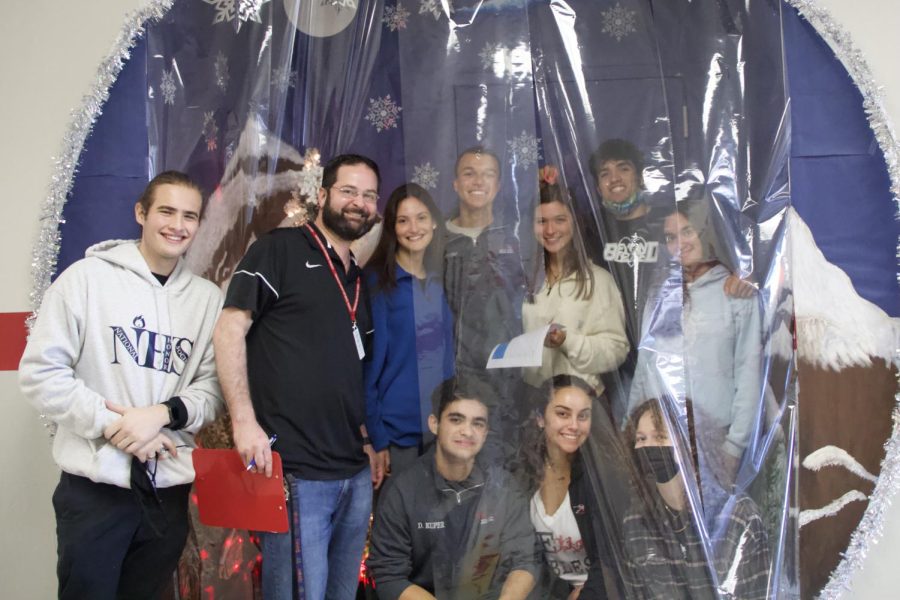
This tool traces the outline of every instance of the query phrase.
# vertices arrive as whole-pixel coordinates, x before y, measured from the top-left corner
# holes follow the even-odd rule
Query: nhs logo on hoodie
[[[137,366],[164,372],[180,375],[186,362],[189,358],[194,342],[189,339],[153,331],[145,328],[145,322],[141,314],[134,318],[130,331],[134,332],[132,338],[126,328],[118,326],[111,326],[113,333],[113,359],[112,364],[120,364],[120,358],[128,360],[119,354],[123,352],[129,356]]]

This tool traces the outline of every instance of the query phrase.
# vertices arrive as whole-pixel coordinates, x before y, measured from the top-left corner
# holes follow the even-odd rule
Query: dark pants
[[[188,529],[188,499],[190,484],[157,490],[168,523],[163,537],[159,537],[145,521],[134,493],[129,489],[95,482],[64,472],[52,497],[57,521],[59,599],[156,599],[174,571],[184,546]]]

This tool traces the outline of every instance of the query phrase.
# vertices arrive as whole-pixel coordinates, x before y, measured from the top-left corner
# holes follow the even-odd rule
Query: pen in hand
[[[269,448],[273,445],[277,439],[277,434],[273,434],[268,440]],[[247,466],[246,470],[249,471],[255,467],[256,462],[254,457]]]

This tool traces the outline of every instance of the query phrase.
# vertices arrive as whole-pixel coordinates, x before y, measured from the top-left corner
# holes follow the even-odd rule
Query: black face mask
[[[652,473],[658,483],[665,483],[670,481],[679,473],[679,467],[675,455],[674,446],[645,446],[636,449],[641,468],[646,473]]]

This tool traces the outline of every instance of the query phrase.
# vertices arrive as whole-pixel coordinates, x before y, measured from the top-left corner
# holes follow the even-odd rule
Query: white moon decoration
[[[283,5],[289,19],[299,31],[313,37],[329,37],[341,32],[355,19],[358,9],[358,0],[284,0]]]

